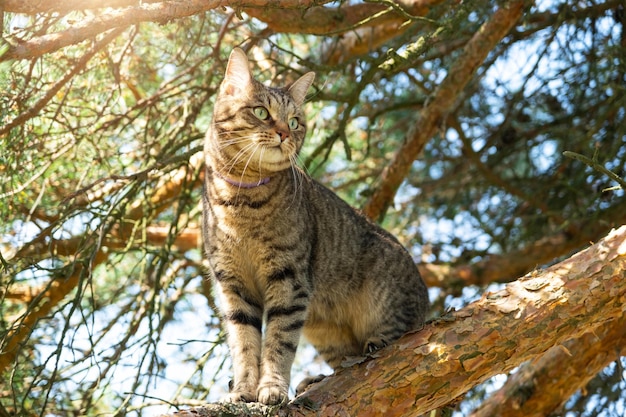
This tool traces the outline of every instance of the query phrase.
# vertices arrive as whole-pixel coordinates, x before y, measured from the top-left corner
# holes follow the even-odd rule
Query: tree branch
[[[505,373],[525,362],[542,356],[552,348],[590,332],[595,332],[607,325],[619,325],[618,318],[623,317],[626,300],[626,227],[622,226],[594,245],[543,271],[536,271],[508,285],[501,291],[485,294],[482,299],[427,325],[420,331],[406,335],[394,344],[316,384],[278,412],[278,416],[379,416],[394,417],[419,415],[444,406],[473,387],[498,374]],[[210,408],[179,413],[178,417],[196,415],[211,416]]]
[[[14,118],[14,119],[0,127],[0,136],[7,134],[13,128],[22,124],[28,120],[36,116],[48,103],[57,93],[60,89],[68,83],[73,77],[84,69],[91,58],[105,46],[122,33],[122,30],[118,29],[110,32],[93,46],[90,51],[84,54],[76,64],[58,81],[47,91],[43,97],[25,111]],[[5,57],[4,55],[0,57],[0,63]],[[0,194],[0,198],[4,197]]]
[[[378,26],[391,23],[401,23],[407,21],[407,15],[420,16],[425,16],[431,7],[442,2],[442,0],[397,0],[393,2],[396,6],[391,6],[382,2],[368,2],[360,4],[353,4],[332,8],[318,6],[309,8],[305,11],[299,10],[279,10],[275,8],[245,8],[246,13],[266,23],[270,29],[276,32],[293,33],[304,33],[321,35],[338,34],[358,28]],[[395,9],[399,6],[405,13],[400,13]]]
[[[15,359],[20,349],[20,345],[29,335],[41,318],[47,316],[57,304],[63,300],[79,283],[84,270],[84,264],[80,262],[75,262],[76,268],[68,278],[55,280],[48,284],[38,296],[33,299],[24,315],[13,327],[0,342],[0,372],[6,369]],[[107,244],[111,244],[110,240],[127,241],[133,236],[134,227],[131,222],[147,217],[144,211],[147,202],[139,200],[131,205],[119,227],[115,229],[112,237],[103,238],[92,257],[89,266],[91,270],[106,260],[111,252],[107,250]],[[189,182],[191,175],[188,167],[181,167],[172,174],[163,177],[156,191],[151,197],[150,206],[155,208],[157,213],[168,208],[168,205],[163,203],[176,197],[182,190],[184,184]],[[29,253],[37,254],[40,249],[45,253],[51,253],[55,256],[63,255],[70,256],[75,256],[84,248],[93,242],[85,242],[86,238],[82,236],[77,238],[65,240],[54,240],[46,246],[45,239],[41,239],[41,247],[30,245],[24,250],[17,253],[21,256],[25,256]],[[190,164],[193,168],[192,173],[200,168],[203,164],[202,153],[197,153],[190,160]]]
[[[485,22],[464,48],[462,53],[450,69],[449,73],[438,88],[429,104],[421,111],[405,144],[398,150],[390,164],[383,170],[381,181],[364,207],[365,214],[371,218],[379,220],[383,218],[399,187],[409,173],[412,163],[421,152],[426,143],[436,132],[442,119],[452,108],[457,97],[469,82],[477,69],[497,43],[508,33],[521,16],[525,4],[525,0],[514,0],[506,3],[493,14],[490,20]]]
[[[164,0],[69,0],[65,0],[61,2],[57,0],[4,0],[4,11],[8,12],[26,14],[30,15],[42,13],[53,13],[65,14],[72,11],[83,10],[98,9],[110,7],[113,8],[134,6],[138,6],[142,3],[152,3],[163,2]]]
[[[626,224],[626,200],[607,209],[594,214],[595,221],[589,218],[582,219],[577,222],[571,222],[567,227],[515,251],[502,254],[491,254],[475,264],[469,265],[465,264],[456,266],[436,264],[422,264],[418,265],[423,278],[428,286],[448,287],[453,286],[484,285],[494,282],[508,282],[524,274],[540,265],[544,265],[575,251],[589,243],[597,240],[608,232],[615,225]]]
[[[328,1],[304,0],[248,0],[242,1],[208,0],[158,1],[140,2],[133,0],[111,0],[105,5],[118,8],[96,14],[66,30],[40,36],[9,47],[0,58],[0,62],[15,59],[26,59],[36,57],[91,38],[111,28],[123,28],[146,21],[166,22],[226,6],[243,11],[267,24],[269,28],[276,32],[324,34],[345,32],[365,25],[371,27],[391,23],[401,23],[406,20],[405,14],[424,16],[432,5],[440,4],[442,0],[399,0],[395,6],[374,3],[358,4],[335,8],[323,7]],[[54,11],[67,13],[72,10],[81,10],[105,6],[101,3],[90,1],[83,5],[82,2],[74,0],[66,4],[57,5],[49,0],[33,3],[10,0],[5,5],[5,11],[31,14]],[[396,12],[397,7],[402,7],[405,13]]]
[[[577,153],[569,151],[564,151],[563,155],[569,158],[577,160],[584,163],[595,170],[605,175],[611,179],[619,184],[620,188],[626,189],[626,180],[622,179],[615,173],[606,168],[595,160],[595,158],[593,159]]]
[[[265,0],[238,1],[234,2],[225,0],[186,0],[182,1],[166,1],[155,3],[141,3],[137,6],[115,9],[102,13],[96,14],[65,30],[40,36],[10,47],[0,58],[0,62],[15,59],[33,58],[94,37],[100,33],[115,28],[125,28],[131,25],[147,21],[165,22],[175,19],[191,16],[198,13],[221,7],[231,6],[236,8],[261,6],[267,4]],[[276,7],[298,7],[302,8],[314,2],[314,0],[272,0]]]
[[[541,417],[550,415],[559,410],[567,400],[578,390],[585,387],[592,378],[613,361],[626,353],[626,316],[623,315],[578,338],[571,339],[562,345],[553,347],[543,356],[521,366],[517,372],[509,377],[503,387],[486,400],[469,417],[505,416],[510,417]]]

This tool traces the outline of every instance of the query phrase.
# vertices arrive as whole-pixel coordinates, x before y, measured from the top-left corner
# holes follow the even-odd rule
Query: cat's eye
[[[297,118],[294,117],[289,119],[289,127],[291,130],[295,130],[299,127],[299,123],[297,119]]]
[[[266,120],[269,118],[269,114],[268,110],[264,107],[258,106],[260,107],[255,107],[253,110],[254,115],[261,120]]]

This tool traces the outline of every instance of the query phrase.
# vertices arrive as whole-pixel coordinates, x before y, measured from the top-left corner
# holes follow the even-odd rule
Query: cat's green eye
[[[297,119],[297,118],[294,117],[289,119],[289,128],[292,130],[294,130],[298,128],[299,127],[299,123]]]
[[[254,115],[261,120],[267,120],[269,117],[269,113],[267,109],[263,107],[259,106],[260,107],[255,107],[253,110]]]

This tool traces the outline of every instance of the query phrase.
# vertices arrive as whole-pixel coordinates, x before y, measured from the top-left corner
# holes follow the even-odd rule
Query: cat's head
[[[241,49],[235,48],[231,53],[223,81],[220,88],[214,109],[212,130],[213,150],[220,153],[219,158],[224,165],[222,174],[233,174],[249,176],[261,175],[266,176],[287,169],[294,163],[303,143],[306,132],[306,120],[301,108],[307,92],[313,81],[315,74],[311,72],[305,74],[289,86],[282,88],[267,87],[252,77],[246,55]]]

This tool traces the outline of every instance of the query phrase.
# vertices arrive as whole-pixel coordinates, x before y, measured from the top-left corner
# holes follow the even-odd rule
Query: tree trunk
[[[564,342],[590,333],[596,338],[613,337],[614,332],[604,330],[606,326],[618,327],[622,324],[626,300],[626,226],[622,226],[594,245],[543,271],[535,271],[506,286],[503,290],[485,294],[482,299],[427,325],[420,331],[406,335],[393,345],[375,353],[372,357],[365,358],[312,386],[302,395],[281,409],[255,406],[251,409],[245,404],[201,407],[188,412],[178,412],[178,416],[216,415],[213,410],[236,407],[244,415],[315,416],[416,416],[444,406],[494,375],[506,373],[523,363],[560,350],[567,354],[572,345]],[[552,363],[562,369],[562,362]]]

